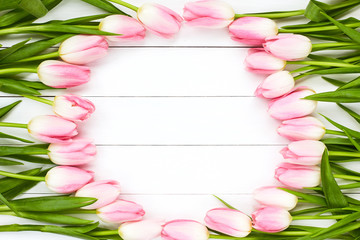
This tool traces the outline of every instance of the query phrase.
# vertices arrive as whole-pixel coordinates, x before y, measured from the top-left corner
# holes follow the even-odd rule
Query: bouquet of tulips
[[[317,93],[309,87],[299,85],[302,79],[314,75],[343,74],[356,74],[360,72],[360,33],[355,29],[360,27],[360,22],[357,18],[338,19],[344,14],[358,6],[360,1],[354,0],[340,1],[333,5],[311,0],[306,9],[283,12],[237,14],[226,2],[215,0],[205,0],[186,3],[183,17],[166,7],[158,4],[146,3],[139,7],[120,0],[82,0],[105,11],[105,14],[76,18],[62,21],[56,20],[43,23],[32,23],[59,4],[62,0],[22,0],[10,1],[0,0],[0,10],[6,10],[0,17],[0,35],[24,34],[35,35],[41,39],[30,43],[30,38],[0,51],[0,91],[21,96],[52,106],[54,115],[36,116],[28,123],[0,122],[0,127],[26,128],[31,137],[43,143],[38,145],[28,139],[0,132],[0,138],[10,141],[20,141],[24,146],[0,146],[0,166],[21,165],[28,162],[46,165],[50,168],[35,168],[16,173],[1,170],[0,189],[0,213],[43,222],[51,225],[0,225],[0,231],[40,231],[66,235],[89,240],[106,239],[145,240],[160,237],[166,240],[241,239],[359,239],[360,202],[342,190],[360,188],[360,174],[343,163],[360,160],[360,132],[342,125],[324,116],[337,130],[329,130],[316,118],[310,115],[316,110],[317,101],[336,102],[344,112],[360,123],[360,115],[344,104],[358,102],[360,81],[358,76],[352,81],[322,77],[326,81],[338,87],[334,92]],[[252,46],[245,60],[246,69],[255,73],[267,75],[256,90],[254,95],[270,100],[268,111],[270,116],[282,122],[277,130],[279,134],[293,142],[280,151],[285,161],[275,171],[275,177],[283,186],[265,186],[254,191],[254,198],[260,207],[249,216],[219,198],[226,207],[210,209],[207,213],[203,223],[188,218],[168,221],[144,218],[145,212],[140,204],[122,199],[118,182],[111,180],[94,180],[95,173],[81,168],[96,158],[96,147],[90,139],[78,138],[78,125],[86,121],[95,110],[94,103],[80,96],[63,93],[52,100],[42,98],[40,91],[75,87],[90,81],[91,70],[88,64],[105,56],[110,42],[136,41],[144,39],[148,31],[165,38],[170,38],[180,31],[183,20],[193,27],[228,28],[231,39]],[[18,198],[22,194],[39,183],[44,181],[50,190],[61,195],[44,197]],[[333,219],[334,223],[326,228],[304,225],[295,225],[292,220]],[[296,17],[311,20],[305,24],[284,26],[279,29],[274,19]],[[83,214],[97,215],[99,220],[117,225],[118,229],[114,230],[99,227],[99,223],[82,218]],[[5,118],[21,101],[0,108],[0,118]],[[24,77],[19,73],[37,73],[38,82]],[[137,20],[124,12],[122,7],[137,13]],[[291,64],[304,66],[288,71],[284,69]],[[333,50],[330,55],[322,55],[322,50]],[[58,51],[49,51],[51,47],[60,44]],[[347,182],[339,186],[336,178]]]

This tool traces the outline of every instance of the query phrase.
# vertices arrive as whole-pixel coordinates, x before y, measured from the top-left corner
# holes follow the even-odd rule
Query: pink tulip
[[[286,163],[282,163],[275,171],[275,177],[278,181],[287,186],[294,188],[300,189],[308,187],[315,187],[319,185],[321,181],[320,172],[320,168],[317,166],[308,166]]]
[[[95,111],[95,107],[93,103],[91,101],[76,95],[66,94],[67,95],[56,96],[53,103],[53,110],[55,113],[57,115],[68,120],[77,121],[83,121],[89,118],[94,111]]]
[[[183,21],[182,17],[175,12],[168,8],[164,6],[154,3],[145,3],[139,8],[137,12],[137,16],[140,22],[145,25],[146,28],[155,34],[162,37],[166,38],[170,38],[177,33],[178,33],[181,27],[181,22]]]
[[[288,120],[283,121],[281,125],[279,126],[277,130],[278,134],[292,141],[305,140],[319,140],[324,136],[325,132],[325,127],[322,123],[322,122],[317,119],[313,117],[308,116],[308,117],[299,118]]]
[[[276,24],[273,20],[267,18],[257,17],[241,17],[233,22],[229,27],[229,31],[232,39],[239,42],[246,44],[253,45],[260,45],[266,41],[264,40],[268,37],[276,36],[278,32],[278,28]]]
[[[269,104],[268,114],[272,117],[279,120],[285,120],[302,117],[306,116],[314,112],[317,105],[317,101],[302,99],[307,96],[311,95],[315,93],[312,89],[305,87],[298,87],[293,90],[289,93],[280,98],[272,100]]]
[[[104,36],[88,35],[77,35],[67,39],[60,45],[59,50],[59,54],[62,60],[68,63],[75,64],[86,64],[97,60],[103,57],[107,54],[108,44],[106,41]]]
[[[146,30],[145,29],[141,23],[135,19],[124,15],[112,15],[106,17],[100,22],[99,29],[103,31],[114,33],[121,34],[120,36],[106,36],[107,39],[111,41],[125,41],[123,40],[135,41],[144,39]]]
[[[312,44],[309,38],[301,35],[293,34],[279,34],[279,35],[271,37],[266,38],[266,41],[263,45],[266,51],[279,58],[285,60],[290,61],[301,60],[307,57],[311,52],[312,48]]]
[[[268,186],[270,187],[262,187],[255,190],[253,194],[254,199],[259,203],[264,206],[266,206],[279,207],[288,210],[290,210],[296,207],[298,200],[296,196],[278,188],[279,187],[272,186]]]
[[[290,163],[296,164],[307,165],[316,165],[321,163],[322,155],[325,149],[325,144],[319,141],[311,140],[301,140],[303,141],[298,141],[290,143],[289,145],[281,150],[281,153],[286,161]]]
[[[130,201],[120,200],[116,200],[116,201],[104,207],[97,209],[97,214],[100,219],[105,222],[116,223],[120,223],[132,221],[140,221],[145,213],[141,205],[135,203]]]
[[[160,236],[162,229],[163,221],[153,220],[141,220],[143,221],[132,222],[128,222],[121,224],[118,230],[120,237],[125,240],[152,240]]]
[[[97,200],[96,202],[88,206],[83,207],[83,209],[95,209],[103,207],[113,202],[119,197],[120,193],[120,188],[118,182],[110,180],[104,180],[102,181],[98,181],[90,183],[79,189],[75,194],[76,197],[87,197],[96,198]]]
[[[260,48],[253,48],[248,50],[248,54],[245,59],[245,64],[248,70],[256,73],[267,74],[271,74],[280,71],[284,69],[286,64],[286,61],[280,59],[273,56],[265,51],[264,49]]]
[[[214,28],[223,28],[229,25],[234,19],[235,13],[232,7],[227,3],[222,1],[216,0],[201,0],[194,2],[189,2],[185,4],[183,18],[192,26],[196,26]]]
[[[58,166],[51,169],[47,174],[45,178],[46,186],[51,190],[57,193],[67,194],[72,193],[76,191],[85,185],[89,182],[93,180],[94,174],[93,172],[80,169],[75,167],[63,166]]]
[[[292,90],[295,84],[294,78],[292,76],[288,71],[281,71],[272,74],[265,79],[258,87],[256,90],[255,94],[257,97],[270,98],[276,98],[288,93]]]
[[[50,144],[48,148],[49,152],[48,154],[51,161],[58,165],[71,165],[73,166],[87,164],[95,159],[96,151],[96,147],[91,140],[85,139],[73,139],[73,141],[66,143],[54,143]]]
[[[245,214],[240,211],[227,208],[216,208],[208,211],[205,218],[205,222],[208,228],[231,236],[238,237],[245,237],[251,232],[252,228],[252,223],[250,218]]]
[[[86,83],[90,80],[90,68],[84,66],[80,66],[67,63],[61,61],[53,60],[45,60],[39,65],[37,70],[40,81],[46,85],[56,88],[65,88],[77,86]]]
[[[161,235],[162,239],[167,240],[207,240],[209,237],[209,233],[206,227],[202,224],[196,221],[192,220],[185,220],[179,219],[181,220],[174,220],[166,223],[163,228]]]
[[[264,232],[266,232],[273,233],[282,231],[289,227],[290,224],[292,220],[292,218],[288,211],[282,208],[274,207],[265,207],[259,209],[252,214],[253,223],[253,227],[257,230]]]
[[[77,129],[77,125],[73,122],[56,116],[50,115],[44,115],[38,116],[33,118],[28,124],[28,131],[32,137],[41,141],[51,143],[61,143],[68,142],[74,137],[78,134]]]

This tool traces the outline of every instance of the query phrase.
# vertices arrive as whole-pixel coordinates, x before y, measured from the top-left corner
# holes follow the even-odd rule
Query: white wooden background
[[[96,171],[96,179],[116,179],[122,184],[122,198],[135,201],[143,205],[148,218],[156,217],[168,220],[176,218],[189,218],[202,221],[207,210],[221,205],[211,194],[216,194],[248,214],[252,212],[255,206],[250,193],[256,188],[265,185],[276,184],[273,176],[275,167],[282,160],[279,151],[288,142],[277,135],[275,129],[280,123],[268,117],[266,101],[254,97],[253,93],[263,76],[246,72],[242,64],[248,48],[230,40],[226,29],[216,30],[193,28],[185,25],[179,34],[171,40],[162,39],[148,32],[144,42],[112,44],[108,56],[92,65],[92,78],[91,83],[66,91],[85,96],[95,103],[97,109],[92,118],[80,126],[81,136],[93,138],[98,147],[98,156],[96,162],[86,167]],[[303,9],[308,1],[300,0],[277,0],[273,1],[257,0],[247,1],[227,0],[238,13],[250,12]],[[97,9],[78,0],[65,0],[60,5],[39,22],[54,19],[64,19],[100,13]],[[22,103],[5,119],[10,122],[26,122],[36,115],[52,113],[50,107],[24,98]],[[73,239],[73,238],[42,233],[1,233],[0,239]],[[319,104],[318,111],[346,123],[350,126],[355,125],[353,121],[340,115],[341,111],[333,104]],[[303,82],[318,91],[326,91],[334,88],[316,76]],[[185,0],[157,0],[181,14]],[[40,184],[24,196],[36,196],[40,194],[50,194],[44,184]],[[16,222],[31,222],[1,215],[0,224],[8,224]],[[20,98],[1,94],[0,102],[2,106]],[[22,39],[21,36],[0,41],[6,47]],[[25,130],[5,130],[9,133],[15,133],[26,137]],[[44,94],[50,98],[64,91],[49,91]],[[130,2],[140,6],[143,0],[134,0]],[[13,171],[21,171],[24,167],[12,167]]]

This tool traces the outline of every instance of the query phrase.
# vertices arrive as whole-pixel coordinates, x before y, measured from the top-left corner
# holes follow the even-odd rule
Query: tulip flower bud
[[[261,204],[265,206],[279,207],[288,210],[290,210],[296,207],[298,200],[296,196],[278,188],[279,187],[268,186],[270,187],[262,187],[255,190],[253,194],[254,199]]]
[[[181,27],[181,22],[183,21],[182,17],[175,12],[168,8],[159,4],[153,3],[145,3],[139,8],[137,12],[137,16],[140,22],[145,25],[146,28],[155,34],[162,37],[166,38],[170,38],[177,33],[178,33]]]
[[[276,36],[278,32],[278,28],[276,24],[273,20],[267,18],[257,17],[241,17],[233,22],[229,27],[229,31],[232,39],[239,42],[246,44],[253,45],[260,45],[266,41],[264,40],[268,37]]]
[[[126,40],[135,41],[144,39],[146,30],[145,29],[141,23],[135,19],[124,15],[112,15],[106,17],[100,22],[99,29],[103,31],[114,33],[121,34],[120,36],[106,36],[107,39],[111,41],[121,41]]]
[[[196,221],[192,220],[185,220],[179,219],[181,220],[174,220],[166,223],[163,228],[161,235],[162,239],[167,240],[207,240],[209,237],[209,233],[206,227],[202,224]]]
[[[94,174],[93,172],[80,169],[75,167],[63,166],[58,166],[51,169],[47,174],[45,178],[45,182],[48,188],[53,191],[57,193],[67,194],[72,193],[76,191],[85,185],[89,182],[93,180]]]
[[[77,86],[86,83],[90,80],[90,68],[84,66],[80,66],[67,63],[61,61],[53,60],[45,60],[39,65],[37,70],[40,81],[46,85],[55,88],[65,88]]]
[[[287,120],[283,121],[281,125],[279,126],[277,130],[278,134],[292,141],[305,140],[319,140],[324,136],[325,132],[325,127],[322,123],[322,122],[317,119],[313,117],[308,116],[308,117],[299,118]]]
[[[97,209],[97,214],[100,219],[105,222],[114,223],[120,223],[132,221],[140,221],[145,213],[141,205],[135,203],[130,201],[120,200],[116,200],[116,201],[104,207]]]
[[[67,95],[56,96],[54,100],[53,106],[53,110],[55,113],[57,115],[68,120],[75,121],[83,121],[89,118],[94,111],[95,111],[95,107],[93,103],[90,101],[86,99],[79,96],[69,94],[65,94]]]
[[[267,74],[271,74],[280,71],[284,69],[286,64],[286,61],[280,59],[273,56],[265,51],[264,49],[260,48],[253,48],[248,50],[248,54],[245,59],[245,65],[249,71],[255,72],[256,73]]]
[[[301,140],[303,141],[298,141],[290,143],[287,147],[283,148],[280,153],[282,154],[285,160],[286,161],[290,163],[296,164],[307,165],[316,165],[321,163],[322,156],[325,149],[325,144],[319,141],[311,140]]]
[[[302,99],[307,96],[311,95],[315,93],[312,89],[305,87],[298,87],[291,91],[291,92],[280,98],[272,100],[269,104],[269,108],[268,111],[271,117],[280,120],[286,120],[296,118],[303,117],[312,113],[313,113],[317,105],[317,101]]]
[[[288,71],[281,71],[272,74],[265,79],[258,87],[256,90],[255,94],[257,97],[272,98],[276,98],[286,94],[290,92],[293,88],[295,84],[294,78],[292,76]]]
[[[68,63],[75,64],[86,64],[94,61],[99,59],[103,57],[107,54],[108,44],[106,41],[104,36],[88,35],[77,35],[67,39],[60,45],[59,50],[59,54],[62,60]]]
[[[95,159],[96,151],[96,146],[92,142],[92,140],[84,139],[73,139],[73,141],[66,143],[54,143],[50,144],[48,148],[49,152],[48,154],[51,161],[58,165],[71,165],[73,166],[87,164]]]
[[[201,0],[194,2],[189,2],[185,4],[183,18],[192,26],[206,27],[213,28],[223,28],[229,25],[234,19],[235,13],[232,7],[227,3],[222,1],[216,0]]]
[[[279,34],[279,35],[271,37],[266,38],[266,41],[263,45],[266,51],[279,58],[285,60],[290,61],[301,60],[307,57],[311,52],[312,48],[312,44],[309,38],[301,35],[293,34]]]
[[[143,221],[132,222],[128,222],[121,224],[118,230],[120,237],[125,240],[152,240],[160,236],[162,229],[163,221],[153,220],[141,220]]]
[[[274,207],[265,207],[259,209],[252,214],[253,223],[253,227],[257,230],[264,232],[266,232],[273,233],[282,231],[289,227],[290,224],[292,220],[292,218],[289,212],[282,208]]]
[[[252,223],[250,218],[245,214],[240,211],[227,208],[216,208],[208,211],[205,218],[205,222],[208,228],[234,237],[245,237],[251,232],[252,228]]]
[[[44,115],[38,116],[33,118],[28,124],[28,131],[32,137],[41,141],[51,143],[62,143],[70,141],[72,137],[74,137],[78,134],[77,129],[77,125],[73,122],[56,116],[50,115]]]
[[[275,171],[275,177],[278,181],[287,186],[294,188],[300,189],[308,187],[315,187],[319,185],[321,181],[320,168],[317,166],[308,166],[286,163],[282,163]]]
[[[110,180],[104,180],[102,181],[98,181],[90,183],[79,189],[75,194],[76,197],[87,197],[96,198],[97,200],[96,202],[90,205],[83,207],[83,209],[95,209],[103,207],[113,202],[119,197],[120,193],[120,188],[118,182]]]

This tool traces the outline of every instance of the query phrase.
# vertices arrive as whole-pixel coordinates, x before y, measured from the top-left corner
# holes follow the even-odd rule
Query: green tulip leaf
[[[32,39],[30,38],[28,39],[23,41],[13,45],[14,46],[12,46],[8,48],[6,48],[0,51],[0,61],[10,55],[16,51],[20,49],[30,40]]]
[[[11,11],[6,13],[1,16],[0,17],[0,28],[3,27],[9,26],[17,23],[21,21],[22,24],[29,24],[35,20],[36,20],[36,17],[35,17],[26,11],[22,9],[15,9]],[[47,10],[50,10],[57,6],[62,0],[42,0],[43,5],[45,5]]]
[[[32,143],[34,142],[26,139],[25,139],[14,136],[0,132],[0,138],[9,139],[17,140],[25,143]]]
[[[96,223],[85,225],[86,226],[76,227],[64,227],[71,230],[72,230],[76,232],[82,233],[86,233],[90,232],[94,230],[99,226],[99,222],[94,222]]]
[[[32,57],[40,53],[57,44],[63,41],[72,36],[74,36],[71,34],[63,34],[63,35],[56,37],[52,39],[40,40],[32,43],[26,44],[23,48],[22,46],[21,51],[16,51],[10,55],[0,61],[0,63],[12,63],[27,58]]]
[[[348,134],[349,134],[354,137],[360,139],[360,132],[353,130],[342,125],[321,114],[320,115],[322,116],[333,125],[339,129],[344,131],[344,130],[348,132]]]
[[[0,193],[4,193],[7,191],[17,187],[18,186],[28,181],[24,180],[7,177],[5,177],[0,179]],[[34,168],[36,169],[26,170],[28,171],[19,172],[19,174],[31,176],[35,176],[41,172],[41,168]]]
[[[0,202],[1,202],[7,206],[12,212],[14,212],[15,215],[20,217],[22,216],[13,205],[9,203],[7,199],[0,193]]]
[[[9,112],[22,101],[20,100],[18,101],[17,101],[4,107],[0,108],[0,118],[4,117],[8,112]]]
[[[81,207],[87,206],[95,202],[97,200],[93,198],[78,197],[64,196],[48,196],[46,197],[38,197],[19,199],[10,201],[10,203],[20,211],[44,212],[56,212],[68,210],[77,209]]]
[[[48,11],[44,4],[40,1],[42,0],[21,0],[18,5],[18,6],[24,10],[37,18],[38,18],[42,17],[46,15]]]
[[[331,84],[335,86],[340,87],[346,84],[345,82],[338,80],[326,77],[322,77],[322,79],[323,79]]]
[[[35,186],[40,182],[36,181],[29,181],[23,180],[23,182],[18,184],[18,185],[3,193],[4,197],[9,200],[13,199],[23,193],[29,190]],[[33,175],[35,176],[45,176],[49,169],[47,169],[35,174]],[[29,175],[28,173],[27,175]]]
[[[360,102],[360,89],[345,89],[343,90],[338,90],[336,91],[319,93],[315,94],[305,97],[305,99],[319,101],[331,102],[342,103],[347,103]]]
[[[332,173],[332,170],[329,161],[328,154],[328,152],[329,151],[325,150],[322,157],[321,166],[321,171],[322,187],[327,204],[328,208],[340,208],[347,207],[348,203],[346,199],[340,189]]]
[[[13,94],[24,95],[40,95],[42,94],[38,91],[32,88],[25,85],[21,82],[13,79],[8,79],[0,78],[0,91],[7,93]]]
[[[333,163],[331,163],[331,167],[335,173],[336,172],[338,174],[351,175],[356,176],[360,176],[360,173],[349,169],[337,164]]]
[[[46,155],[48,152],[48,150],[42,148],[34,147],[23,147],[5,146],[0,146],[0,156],[5,156],[18,154],[19,155]]]
[[[358,87],[360,86],[360,77],[358,77],[356,78],[344,85],[337,89],[340,90],[347,89],[351,88]]]
[[[6,157],[20,160],[33,163],[44,164],[54,164],[49,158],[39,157],[40,156],[26,155],[18,155],[14,154],[16,155],[7,155]]]
[[[0,0],[0,11],[5,10],[17,8],[18,4],[20,0]]]
[[[235,208],[231,205],[219,197],[215,195],[212,195],[216,198],[227,207],[231,209],[238,210]]]
[[[360,32],[357,31],[352,28],[349,27],[334,19],[325,13],[323,12],[320,13],[336,26],[345,34],[354,41],[358,43],[360,43]]]
[[[355,112],[349,108],[348,108],[341,104],[336,104],[340,107],[345,111],[351,116],[353,117],[355,121],[357,121],[360,125],[360,114],[359,114]]]
[[[4,158],[0,158],[0,166],[8,166],[19,165],[23,165],[23,163],[17,161],[5,159]]]
[[[62,214],[56,213],[36,212],[21,212],[21,217],[30,219],[43,222],[58,224],[71,225],[84,225],[93,223],[93,221],[91,220],[87,220]]]
[[[103,0],[81,0],[96,7],[106,11],[113,14],[120,14],[130,16],[116,7],[111,3],[109,1]]]

